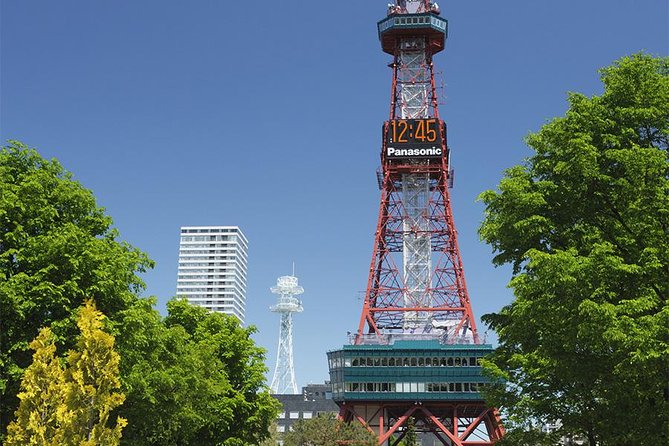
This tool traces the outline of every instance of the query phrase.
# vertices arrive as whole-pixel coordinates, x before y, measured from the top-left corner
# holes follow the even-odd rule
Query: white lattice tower
[[[276,305],[270,307],[271,311],[276,312],[281,314],[281,318],[278,349],[276,365],[273,378],[270,387],[273,394],[297,394],[297,389],[293,361],[292,334],[292,314],[302,312],[303,308],[300,300],[294,296],[302,294],[305,290],[298,283],[298,278],[293,276],[283,276],[278,278],[276,286],[270,288],[271,292],[279,295],[278,300]]]
[[[403,224],[404,233],[403,248],[404,280],[406,287],[404,302],[406,307],[431,307],[431,296],[427,290],[431,287],[432,267],[432,256],[429,213],[430,195],[430,186],[429,175],[422,173],[402,174],[402,196],[405,218]],[[410,37],[401,39],[397,73],[397,86],[399,94],[398,108],[399,116],[404,119],[427,118],[430,114],[430,106],[433,102],[430,65],[427,61],[424,39]],[[428,330],[430,323],[429,314],[425,312],[406,312],[404,316],[404,329],[409,332]],[[408,2],[407,6],[416,8],[420,2]]]

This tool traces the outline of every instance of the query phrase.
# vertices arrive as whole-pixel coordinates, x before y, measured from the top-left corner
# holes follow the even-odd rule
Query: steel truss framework
[[[465,339],[478,343],[478,336],[465,281],[450,202],[447,162],[444,158],[441,164],[409,165],[387,165],[384,174],[382,194],[371,268],[358,335],[388,333],[396,330],[406,332],[406,315],[423,314],[424,323],[415,329],[422,332],[432,330],[436,322],[450,322],[448,337],[453,343]],[[401,274],[398,265],[398,256],[392,253],[406,253],[406,239],[428,240],[433,268],[425,272],[428,278],[423,289],[411,289],[406,280],[411,278]],[[421,222],[417,224],[408,216],[402,188],[408,174],[424,176],[427,186],[428,196],[426,205],[421,213]]]
[[[410,417],[414,422],[414,431],[418,433],[431,432],[443,445],[458,446],[483,446],[492,444],[503,437],[504,431],[500,422],[498,412],[480,403],[462,402],[443,403],[438,402],[405,404],[401,402],[387,403],[371,402],[346,403],[340,405],[340,418],[348,422],[359,422],[371,432],[379,436],[379,444],[397,445],[407,434],[406,422]]]
[[[382,153],[382,193],[373,253],[363,309],[358,330],[359,339],[364,339],[365,335],[398,332],[431,332],[436,325],[446,330],[451,343],[466,340],[475,343],[479,341],[466,284],[449,197],[449,160],[445,126],[442,131],[442,157],[435,159],[390,159],[386,156],[385,137]],[[439,118],[438,101],[434,77],[431,39],[418,29],[415,35],[402,35],[395,39],[390,119]],[[426,1],[399,2],[395,11],[424,13],[431,11],[431,4]]]
[[[293,327],[292,312],[281,312],[279,340],[276,364],[270,388],[272,393],[277,394],[297,394],[297,387],[293,362],[293,348],[292,337]]]
[[[277,285],[270,288],[271,292],[279,295],[276,305],[270,307],[271,311],[281,314],[280,329],[276,365],[270,388],[273,394],[297,394],[297,387],[293,362],[293,322],[292,315],[303,311],[302,305],[299,299],[294,297],[303,293],[304,291],[303,287],[299,286],[297,277],[293,276],[280,276],[277,281]]]
[[[441,128],[442,140],[442,154],[440,158],[416,159],[390,159],[386,154],[386,137],[382,149],[382,191],[376,233],[365,298],[355,343],[362,344],[394,334],[442,334],[441,338],[452,343],[480,343],[467,290],[449,194],[449,159],[445,125]],[[431,433],[445,445],[491,445],[503,436],[504,431],[496,409],[486,407],[481,399],[455,402],[434,401],[412,402],[391,402],[372,399],[365,402],[340,401],[340,417],[347,421],[358,421],[379,437],[379,444],[396,445],[406,433],[406,422],[411,416],[418,431]],[[393,52],[390,120],[435,118],[440,122],[432,59],[433,53],[442,50],[445,34],[435,40],[434,30],[426,26],[407,31],[390,29],[381,37],[385,52]],[[439,14],[428,0],[399,1],[389,9],[389,16],[400,17],[404,14]],[[400,19],[398,24],[409,23]]]

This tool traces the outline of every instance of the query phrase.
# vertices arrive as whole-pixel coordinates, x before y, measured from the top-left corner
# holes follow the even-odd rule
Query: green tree
[[[484,320],[498,333],[500,345],[486,365],[491,375],[508,384],[492,387],[487,393],[490,403],[502,408],[507,415],[506,424],[512,433],[532,432],[533,423],[561,420],[561,435],[581,435],[591,445],[653,445],[669,443],[669,164],[669,59],[639,54],[621,59],[601,72],[605,92],[599,96],[569,95],[569,109],[564,117],[556,118],[526,140],[534,153],[524,164],[507,170],[496,191],[486,191],[480,196],[487,209],[479,234],[494,248],[494,264],[510,264],[513,268],[512,288],[516,299],[497,313],[484,316]]]
[[[414,417],[409,417],[405,425],[405,434],[400,443],[400,445],[405,446],[417,446],[419,445],[418,441],[418,437],[416,431]]]
[[[260,446],[276,446],[281,440],[280,434],[278,432],[277,424],[275,420],[270,427],[268,435],[260,444]]]
[[[269,427],[278,415],[281,406],[270,394],[265,381],[265,373],[267,369],[264,362],[264,349],[257,346],[251,337],[256,330],[253,326],[246,328],[241,327],[238,320],[233,316],[210,312],[201,307],[191,305],[184,299],[176,299],[168,302],[168,315],[165,320],[166,327],[182,327],[189,334],[196,349],[200,351],[211,351],[218,362],[219,369],[224,371],[228,387],[224,389],[225,397],[221,400],[212,402],[211,413],[216,415],[199,434],[200,444],[246,445],[257,444],[267,436]]]
[[[77,331],[76,311],[87,297],[94,299],[99,309],[112,319],[136,301],[136,295],[145,286],[137,274],[153,265],[146,255],[126,243],[118,241],[118,232],[111,227],[112,221],[96,203],[93,194],[81,186],[56,160],[46,161],[37,152],[18,142],[12,141],[0,151],[0,307],[2,311],[2,329],[0,333],[0,439],[18,405],[19,384],[24,371],[32,361],[28,343],[37,336],[40,327],[50,326],[58,344],[65,351],[72,348]]]
[[[308,420],[299,420],[293,426],[293,430],[284,434],[283,438],[284,446],[336,446],[340,445],[361,446],[377,446],[378,440],[376,436],[360,424],[356,422],[350,423],[345,423],[336,419],[333,413],[319,414],[318,416]]]
[[[131,421],[124,431],[123,444],[130,446],[159,445],[212,444],[198,439],[202,432],[219,420],[221,415],[215,409],[223,401],[230,386],[224,368],[211,347],[197,344],[181,325],[166,326],[157,311],[153,310],[150,301],[139,301],[134,307],[125,311],[120,331],[128,334],[119,338],[119,347],[123,354],[121,366],[127,391],[125,404],[118,410],[121,415]]]
[[[270,396],[265,384],[264,351],[256,345],[250,337],[254,329],[241,327],[234,317],[217,313],[211,313],[184,300],[173,300],[168,303],[168,315],[163,321],[157,313],[139,307],[125,311],[123,331],[130,334],[119,341],[125,345],[124,350],[141,352],[130,355],[121,362],[128,388],[126,403],[119,412],[132,421],[124,432],[123,445],[239,445],[258,444],[269,435],[269,429],[280,409],[278,402]],[[132,345],[143,347],[131,349]]]
[[[63,368],[57,356],[54,337],[49,328],[43,328],[30,346],[34,350],[33,361],[26,371],[21,382],[20,404],[16,414],[16,420],[9,425],[6,446],[34,445],[39,446],[116,446],[120,444],[121,432],[127,420],[117,417],[114,428],[108,426],[110,412],[123,402],[123,394],[119,393],[120,384],[118,364],[120,356],[114,350],[114,338],[102,330],[103,315],[97,310],[92,302],[88,301],[80,311],[77,323],[80,329],[76,349],[69,352],[67,368]]]

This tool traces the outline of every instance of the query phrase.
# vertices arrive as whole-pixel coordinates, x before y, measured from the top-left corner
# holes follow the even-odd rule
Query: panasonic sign
[[[442,147],[434,147],[414,148],[401,148],[387,147],[386,152],[387,157],[392,158],[410,158],[412,157],[421,158],[440,157],[442,154]]]

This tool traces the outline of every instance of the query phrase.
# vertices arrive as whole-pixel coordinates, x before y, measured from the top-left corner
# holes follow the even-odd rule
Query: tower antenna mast
[[[292,315],[303,311],[302,302],[296,297],[304,292],[304,288],[298,285],[298,278],[292,275],[279,277],[276,285],[270,288],[271,292],[278,295],[277,304],[271,307],[270,310],[281,315],[277,359],[272,381],[270,387],[273,394],[297,394],[297,388],[293,360],[293,351],[292,332],[293,326]],[[293,264],[293,273],[294,275],[294,262]]]

